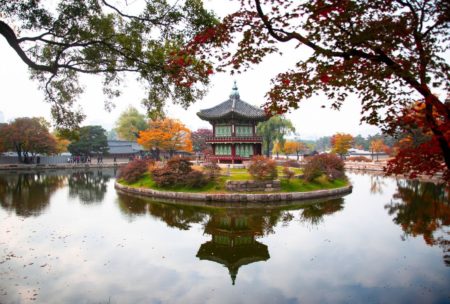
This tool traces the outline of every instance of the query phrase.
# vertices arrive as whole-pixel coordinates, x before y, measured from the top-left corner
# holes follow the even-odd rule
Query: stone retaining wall
[[[280,191],[281,189],[280,180],[260,181],[248,180],[250,181],[226,181],[225,187],[227,191],[238,192],[271,192]]]
[[[117,167],[121,165],[126,164],[125,162],[121,163],[117,162],[118,163],[103,163],[99,164],[93,163],[89,164],[85,163],[79,163],[51,164],[8,164],[6,165],[0,164],[0,170],[30,170],[53,169],[68,169],[91,168],[112,168]]]
[[[123,185],[116,182],[115,187],[118,191],[128,193],[159,198],[196,201],[217,202],[260,202],[297,201],[334,196],[345,195],[352,192],[352,187],[351,185],[335,189],[321,190],[306,192],[269,193],[260,194],[238,193],[221,193],[217,194],[209,193],[187,193],[183,192],[161,191],[145,188],[139,188]]]

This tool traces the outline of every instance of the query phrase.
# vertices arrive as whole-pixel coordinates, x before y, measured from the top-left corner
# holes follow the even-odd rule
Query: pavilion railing
[[[208,137],[204,140],[207,142],[219,143],[222,142],[262,142],[262,140],[263,140],[261,136],[226,136],[220,137],[214,136],[216,137]]]

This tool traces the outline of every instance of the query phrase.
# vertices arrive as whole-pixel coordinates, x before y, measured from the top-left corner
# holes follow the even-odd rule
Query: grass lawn
[[[230,169],[230,176],[224,175],[220,176],[216,181],[210,182],[203,187],[194,189],[186,186],[163,187],[158,187],[152,179],[150,174],[145,174],[141,179],[134,183],[128,184],[123,181],[119,181],[123,184],[134,187],[141,187],[150,188],[155,190],[197,193],[225,193],[229,192],[225,188],[225,184],[227,180],[233,180],[237,181],[242,180],[251,180],[251,177],[246,169]],[[302,179],[294,178],[289,181],[283,177],[282,171],[282,167],[278,167],[278,173],[281,184],[281,192],[302,192],[327,189],[339,188],[347,185],[349,181],[342,179],[334,180],[333,182],[323,178],[319,178],[312,182],[307,182]],[[295,168],[289,168],[297,174],[301,174],[301,169]],[[228,169],[223,169],[221,174],[227,174]]]

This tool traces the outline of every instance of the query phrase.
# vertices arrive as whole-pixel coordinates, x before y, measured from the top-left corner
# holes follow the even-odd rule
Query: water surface
[[[113,187],[115,172],[111,169],[56,171],[36,173],[0,173],[0,303],[341,303],[450,303],[450,205],[448,192],[436,185],[353,173],[348,174],[354,186],[353,193],[342,198],[267,208],[198,207],[190,205],[174,205],[117,193]]]

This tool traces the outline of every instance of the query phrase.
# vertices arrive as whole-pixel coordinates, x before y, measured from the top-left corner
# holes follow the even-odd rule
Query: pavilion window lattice
[[[216,146],[216,149],[215,154],[218,155],[231,155],[231,145],[228,145],[220,144]]]
[[[236,147],[236,155],[243,157],[249,157],[253,155],[253,145],[249,144],[237,144]]]
[[[252,136],[253,134],[252,126],[236,126],[236,135],[239,136]]]
[[[232,133],[231,126],[227,125],[226,126],[222,125],[218,125],[220,126],[216,126],[215,131],[215,136],[220,137],[228,137],[232,135]]]

